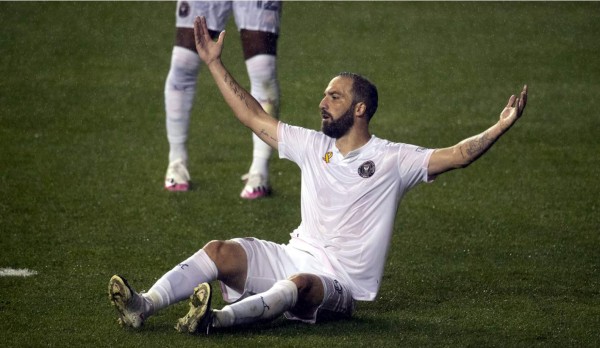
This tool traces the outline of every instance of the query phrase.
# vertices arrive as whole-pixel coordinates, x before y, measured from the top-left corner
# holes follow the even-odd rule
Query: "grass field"
[[[283,243],[299,222],[299,171],[293,163],[274,157],[271,162],[274,197],[254,203],[239,200],[240,178],[250,163],[251,134],[234,119],[206,73],[201,75],[189,142],[193,192],[172,195],[162,188],[168,148],[164,127],[163,88],[174,38],[174,2],[0,2],[0,268],[31,269],[39,273],[31,277],[0,277],[0,345],[6,347],[36,346],[139,347],[255,346],[262,347],[322,346],[595,347],[600,346],[600,180],[600,115],[600,3],[428,2],[287,2],[284,6],[279,65],[282,99],[281,119],[314,129],[320,126],[317,105],[331,76],[345,70],[365,74],[379,86],[380,108],[371,129],[378,137],[430,147],[449,146],[494,124],[508,97],[527,83],[530,87],[529,103],[523,119],[485,156],[466,170],[452,172],[409,193],[400,207],[384,280],[376,302],[359,303],[354,319],[314,326],[279,320],[266,325],[217,332],[208,338],[176,334],[172,325],[187,309],[183,302],[153,317],[141,331],[119,329],[106,295],[107,280],[116,272],[125,275],[138,290],[149,288],[158,277],[210,240],[250,235]],[[248,86],[237,32],[230,22],[224,61],[241,83]],[[218,295],[214,305],[224,305]]]

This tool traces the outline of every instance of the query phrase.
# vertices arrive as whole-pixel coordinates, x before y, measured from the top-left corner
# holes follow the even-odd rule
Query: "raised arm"
[[[245,89],[241,87],[229,73],[221,61],[221,56],[225,35],[225,31],[221,32],[216,42],[211,39],[206,23],[205,17],[197,17],[194,23],[195,41],[197,52],[208,68],[225,100],[241,123],[248,127],[264,141],[276,150],[278,146],[277,129],[278,121],[263,110],[260,104]]]
[[[500,115],[499,121],[490,128],[479,134],[464,140],[453,146],[435,150],[431,156],[428,168],[428,174],[430,178],[451,170],[466,167],[487,152],[491,147],[521,116],[525,108],[527,101],[527,86],[525,85],[519,97],[513,95],[509,98],[508,103]]]

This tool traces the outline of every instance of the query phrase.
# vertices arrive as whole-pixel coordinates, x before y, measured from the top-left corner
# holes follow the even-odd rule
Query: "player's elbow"
[[[259,120],[260,114],[257,112],[246,112],[237,115],[238,120],[246,127],[251,129],[252,130],[257,127],[258,122],[259,124]]]

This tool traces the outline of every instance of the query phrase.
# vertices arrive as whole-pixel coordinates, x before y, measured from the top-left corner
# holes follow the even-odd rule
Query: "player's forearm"
[[[457,167],[465,167],[474,162],[475,161],[489,150],[508,128],[499,122],[480,134],[479,134],[464,140],[454,146],[454,150],[457,161]]]
[[[489,150],[500,137],[513,126],[522,114],[526,104],[527,98],[527,86],[524,86],[519,98],[515,97],[514,95],[510,97],[507,105],[501,113],[499,121],[494,125],[482,133],[466,139],[453,146],[437,149],[431,155],[428,166],[428,176],[432,178],[443,173],[456,169],[466,167],[475,161]]]
[[[252,95],[239,85],[235,79],[231,76],[220,60],[217,60],[210,63],[208,67],[218,87],[226,102],[230,107],[236,116],[242,123],[248,127],[251,125],[250,121],[252,117],[259,117],[264,111],[260,105],[252,96]]]

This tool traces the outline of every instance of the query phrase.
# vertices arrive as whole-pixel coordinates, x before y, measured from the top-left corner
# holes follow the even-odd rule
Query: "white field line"
[[[2,268],[1,268],[0,269],[0,277],[6,277],[13,276],[26,277],[36,275],[38,274],[38,272],[33,270],[25,269]]]

